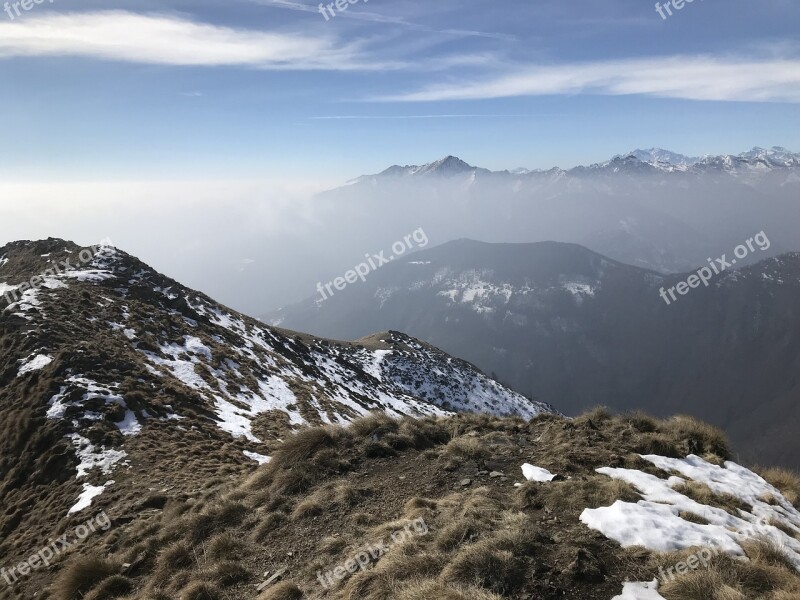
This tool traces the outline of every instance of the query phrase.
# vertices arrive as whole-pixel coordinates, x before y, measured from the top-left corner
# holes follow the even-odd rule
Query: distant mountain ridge
[[[706,155],[700,158],[688,156],[660,148],[638,149],[626,154],[618,155],[607,161],[586,166],[579,166],[568,169],[554,167],[547,169],[531,169],[521,168],[513,170],[495,171],[473,166],[459,158],[451,155],[427,164],[402,166],[394,165],[376,175],[366,175],[353,180],[356,182],[376,177],[422,177],[427,176],[450,177],[467,173],[488,175],[527,176],[557,173],[567,175],[583,174],[588,171],[618,170],[623,167],[629,170],[643,169],[645,165],[657,171],[666,172],[680,171],[702,173],[718,169],[730,172],[755,168],[783,169],[800,167],[800,153],[794,153],[778,145],[769,149],[755,147],[751,150],[734,155]]]
[[[265,316],[283,326],[300,327],[321,335],[356,338],[365,330],[388,327],[404,331],[467,359],[519,391],[555,405],[570,415],[600,403],[619,410],[641,409],[658,414],[690,413],[728,429],[744,458],[800,466],[800,445],[790,424],[800,418],[800,380],[794,375],[800,368],[800,253],[790,253],[726,273],[668,306],[658,292],[686,279],[687,275],[667,275],[621,263],[577,245],[560,243],[496,244],[459,240],[396,261],[326,302],[310,299]]]
[[[394,166],[379,174],[363,176],[342,187],[318,194],[315,205],[326,212],[322,224],[341,220],[360,234],[344,240],[321,225],[314,231],[314,240],[330,239],[317,264],[330,263],[331,275],[335,274],[334,256],[340,252],[357,258],[370,248],[379,248],[422,226],[436,244],[460,238],[519,243],[553,240],[582,245],[621,262],[665,273],[686,272],[762,230],[767,232],[773,242],[768,255],[776,255],[800,249],[800,201],[800,155],[778,146],[769,149],[757,148],[735,155],[692,157],[657,148],[637,150],[600,163],[568,169],[493,171],[474,166],[452,155],[422,166]]]

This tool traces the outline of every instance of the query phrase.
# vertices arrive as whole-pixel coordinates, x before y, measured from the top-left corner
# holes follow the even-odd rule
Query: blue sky
[[[361,0],[327,22],[315,5],[285,0],[138,0],[130,2],[48,0],[13,18],[0,12],[0,105],[3,122],[0,146],[0,182],[37,185],[50,182],[252,180],[335,183],[394,164],[417,164],[451,153],[486,168],[545,168],[595,162],[637,147],[659,146],[694,155],[743,151],[755,145],[800,148],[800,5],[796,0],[696,0],[664,21],[649,1],[597,0]]]

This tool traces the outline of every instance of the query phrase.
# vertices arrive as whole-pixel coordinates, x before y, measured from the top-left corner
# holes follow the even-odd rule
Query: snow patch
[[[550,482],[557,476],[544,469],[527,463],[522,466],[523,474],[527,481],[542,482]]]
[[[87,475],[90,470],[94,468],[100,468],[103,474],[109,474],[114,466],[127,457],[127,453],[121,450],[106,449],[104,446],[98,449],[87,439],[77,434],[72,434],[69,436],[76,451],[76,455],[80,462],[77,468],[77,478],[79,479]]]
[[[615,596],[612,600],[666,600],[657,591],[659,586],[657,579],[652,582],[632,583],[625,583],[623,589],[622,595]]]
[[[272,459],[271,457],[260,454],[255,452],[247,451],[243,451],[243,453],[246,457],[259,463],[260,464],[268,464]]]
[[[753,472],[730,461],[721,466],[712,464],[693,454],[683,460],[651,455],[641,457],[667,473],[678,472],[684,477],[674,476],[664,479],[637,470],[616,468],[600,468],[597,472],[631,484],[642,494],[643,499],[636,503],[617,501],[612,506],[585,510],[579,519],[589,527],[620,543],[623,547],[642,546],[654,551],[665,552],[700,546],[711,547],[735,556],[745,556],[740,543],[757,538],[768,539],[785,550],[800,571],[800,541],[770,523],[777,523],[796,534],[800,533],[800,514],[779,491]],[[730,494],[753,508],[749,511],[738,510],[736,516],[720,508],[699,503],[673,489],[687,480],[691,480],[706,484],[715,494]],[[708,524],[693,523],[680,517],[683,512],[701,516]]]
[[[87,483],[83,483],[83,491],[80,495],[75,505],[68,510],[68,516],[82,511],[91,506],[93,499],[103,493],[108,486],[114,484],[114,481],[107,481],[103,486],[93,486]]]
[[[54,360],[51,356],[40,354],[38,354],[20,367],[18,371],[18,376],[24,375],[24,374],[42,369],[48,365]]]

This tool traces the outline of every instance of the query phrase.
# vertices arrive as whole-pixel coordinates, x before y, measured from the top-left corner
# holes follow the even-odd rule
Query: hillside
[[[19,548],[39,545],[58,527],[95,502],[138,502],[144,490],[164,489],[183,494],[245,472],[250,466],[267,460],[272,449],[295,430],[304,426],[348,422],[375,409],[395,416],[445,415],[455,410],[530,417],[551,409],[501,386],[469,364],[396,332],[379,333],[360,343],[342,343],[267,327],[159,274],[135,258],[107,245],[85,250],[63,240],[12,243],[0,249],[0,515],[0,556],[14,556]]]
[[[474,363],[517,390],[554,405],[571,416],[599,403],[621,411],[639,408],[663,416],[685,411],[724,428],[731,435],[737,455],[748,461],[800,466],[800,445],[793,425],[800,417],[798,380],[800,349],[800,254],[792,253],[726,272],[668,305],[660,295],[660,289],[674,286],[690,274],[666,275],[623,264],[576,245],[555,243],[491,244],[460,240],[398,259],[326,301],[316,297],[265,316],[265,320],[327,336],[354,339],[368,331],[389,328],[404,331]]]
[[[800,481],[778,470],[765,473],[780,489],[732,462],[722,462],[728,451],[722,434],[687,417],[658,422],[640,415],[615,419],[597,411],[571,422],[556,415],[542,415],[532,420],[463,415],[394,421],[382,414],[357,420],[349,427],[304,428],[275,449],[271,463],[231,477],[197,478],[198,487],[185,493],[168,488],[141,490],[137,497],[102,503],[109,527],[21,582],[20,587],[52,600],[203,600],[250,599],[475,600],[580,598],[584,600],[792,600],[800,590],[800,513],[796,509]],[[0,598],[22,598],[3,588]],[[62,528],[68,534],[77,517]]]
[[[613,599],[694,600],[790,600],[800,588],[800,515],[796,507],[800,484],[791,472],[764,471],[770,482],[734,462],[724,434],[687,416],[659,421],[639,414],[613,418],[601,409],[572,421],[505,388],[470,365],[409,336],[392,331],[344,343],[269,327],[222,307],[109,245],[86,250],[61,240],[11,243],[0,251],[2,285],[0,401],[0,500],[0,600],[248,600],[348,599],[387,600]],[[569,295],[589,285],[590,269],[563,287]],[[582,266],[582,249],[573,246],[560,268]],[[603,272],[626,271],[627,267],[601,260],[590,265]],[[687,560],[693,570],[674,573]],[[552,266],[538,275],[553,276]]]

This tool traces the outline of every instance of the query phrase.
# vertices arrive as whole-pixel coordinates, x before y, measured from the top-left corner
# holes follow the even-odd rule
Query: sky
[[[473,0],[359,0],[327,20],[315,4],[285,0],[143,0],[130,1],[48,0],[16,15],[13,5],[0,15],[0,113],[5,117],[0,146],[0,178],[3,182],[267,180],[293,186],[331,185],[396,164],[420,164],[450,154],[491,169],[565,167],[600,161],[638,147],[658,146],[693,155],[744,151],[756,145],[800,148],[800,5],[794,0],[696,0],[663,19],[652,3],[633,0],[507,0],[490,2]]]
[[[106,238],[162,271],[237,306],[253,263],[278,262],[290,241],[286,230],[315,220],[313,194],[394,164],[423,164],[451,154],[488,169],[569,167],[602,161],[637,148],[661,147],[694,156],[741,152],[756,146],[780,145],[800,152],[800,4],[795,0],[696,0],[660,15],[653,2],[633,0],[357,0],[341,11],[297,0],[44,0],[22,4],[0,2],[0,242],[56,236],[89,245]]]

